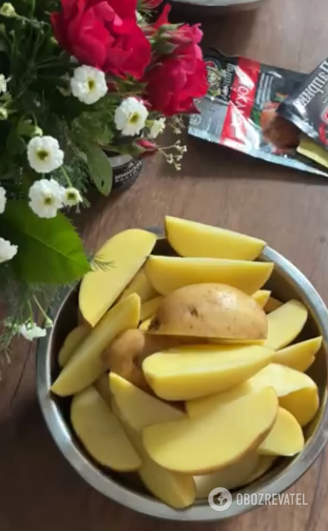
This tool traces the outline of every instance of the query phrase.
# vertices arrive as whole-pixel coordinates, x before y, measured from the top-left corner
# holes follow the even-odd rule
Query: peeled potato
[[[260,262],[253,262],[237,260],[202,258],[184,258],[152,255],[148,258],[145,268],[146,273],[150,281],[158,293],[166,295],[182,287],[195,284],[206,283],[217,283],[229,285],[241,290],[245,293],[251,295],[261,288],[269,278],[275,264]]]
[[[260,456],[254,452],[251,452],[243,457],[235,463],[215,473],[194,477],[196,485],[196,498],[207,498],[213,489],[219,487],[225,488],[231,491],[248,483],[249,479],[254,473],[260,460]]]
[[[270,313],[283,305],[283,302],[282,302],[277,299],[273,297],[270,297],[265,306],[265,309],[266,313]]]
[[[128,328],[137,327],[139,321],[140,311],[140,300],[137,294],[132,294],[109,310],[107,313],[79,346],[67,364],[63,369],[51,387],[52,392],[61,396],[66,396],[77,393],[92,384],[105,370],[101,357],[102,353],[109,344],[120,334]]]
[[[139,329],[143,331],[148,331],[148,329],[152,319],[150,318],[144,321],[139,325]]]
[[[254,260],[261,252],[266,244],[261,240],[235,232],[220,228],[169,216],[165,216],[165,227],[167,239],[175,251],[182,256],[189,257],[226,258],[231,259]]]
[[[142,267],[136,274],[132,280],[125,289],[119,298],[121,300],[133,293],[137,293],[139,296],[142,303],[144,303],[156,297],[157,293],[149,281],[146,275],[144,267]],[[140,319],[143,319],[142,315]]]
[[[267,317],[265,313],[253,299],[236,288],[220,284],[200,284],[183,287],[177,290],[166,297],[157,310],[148,329],[149,333],[165,335],[174,335],[193,336],[211,338],[244,339],[265,339],[267,335]]]
[[[249,478],[247,483],[249,483],[253,482],[265,474],[270,469],[277,458],[276,456],[263,455],[259,455],[259,460],[255,470],[251,476]]]
[[[58,359],[59,366],[63,367],[73,355],[75,350],[77,347],[91,330],[91,327],[87,324],[81,324],[70,332],[66,338],[62,347],[59,352]]]
[[[141,465],[141,461],[137,453],[127,437],[119,421],[111,411],[107,404],[93,386],[72,397],[71,410],[71,421],[75,432],[92,457],[102,465],[118,471],[133,471],[138,469]]]
[[[306,322],[308,315],[307,308],[300,302],[296,300],[291,300],[280,307],[272,312],[267,316],[268,324],[268,331],[267,338],[264,345],[275,350],[281,349],[290,343],[296,338],[303,328]]]
[[[243,396],[252,392],[253,388],[248,380],[238,385],[227,391],[221,392],[216,394],[190,400],[186,401],[185,405],[188,416],[192,417],[204,415],[206,414],[208,410],[224,403],[230,402],[240,398]]]
[[[143,432],[143,443],[150,457],[158,464],[170,470],[194,475],[210,473],[228,466],[236,462],[244,455],[254,449],[263,441],[270,431],[275,421],[278,411],[278,400],[275,392],[271,387],[261,391],[244,396],[239,399],[208,411],[204,416],[156,424],[145,428]]]
[[[280,350],[276,351],[275,356],[273,362],[288,366],[294,369],[299,371],[304,372],[309,368],[315,359],[315,356],[319,350],[322,344],[322,336],[316,338],[310,339],[290,346]]]
[[[117,234],[107,241],[99,250],[96,255],[97,260],[109,263],[107,268],[98,269],[86,274],[82,280],[79,292],[79,307],[84,319],[92,326],[95,326],[113,304],[122,291],[133,278],[145,261],[155,245],[157,238],[155,234],[147,231],[136,229],[130,229]]]
[[[263,455],[288,456],[292,456],[300,452],[304,447],[304,438],[301,426],[290,412],[280,407],[278,413],[275,423],[270,433],[257,449],[258,453]]]
[[[260,346],[236,346],[204,345],[202,346],[188,346],[171,349],[165,352],[158,352],[146,358],[143,362],[142,367],[146,380],[156,395],[165,400],[178,401],[191,399],[224,391],[237,385],[246,380],[268,364],[273,358],[275,352]]]
[[[266,305],[270,296],[271,292],[267,290],[259,290],[253,294],[252,297],[258,305],[262,308],[264,308]]]
[[[148,319],[153,316],[158,308],[161,304],[163,300],[163,296],[158,296],[142,304],[140,317],[141,321],[146,321],[144,320]]]
[[[95,381],[94,386],[102,398],[106,401],[107,405],[111,408],[112,403],[112,399],[109,386],[109,376],[107,372],[103,374]]]

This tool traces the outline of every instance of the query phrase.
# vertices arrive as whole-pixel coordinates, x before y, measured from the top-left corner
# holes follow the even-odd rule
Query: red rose
[[[139,156],[143,158],[153,155],[158,149],[158,146],[154,143],[146,139],[141,138],[143,139],[139,139],[136,143],[140,149],[141,151]]]
[[[194,99],[203,97],[207,92],[208,87],[206,66],[202,56],[202,52],[198,44],[202,37],[202,33],[198,26],[190,26],[186,24],[175,30],[168,30],[166,34],[167,38],[167,42],[173,45],[174,49],[172,53],[168,55],[162,55],[157,64],[153,66],[145,76],[145,80],[147,83],[147,96],[154,109],[159,111],[168,116],[186,112],[195,112],[197,111],[194,105]],[[167,24],[167,16],[169,9],[165,9],[155,25],[157,29],[163,24]]]
[[[100,69],[105,72],[109,72],[114,75],[122,77],[129,74],[140,80],[151,59],[151,45],[144,34],[137,24],[136,19],[137,0],[62,0],[62,13],[57,12],[50,15],[54,33],[60,45],[70,54],[77,58],[80,62]]]

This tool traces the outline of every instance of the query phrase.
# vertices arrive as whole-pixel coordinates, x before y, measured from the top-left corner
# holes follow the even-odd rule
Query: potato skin
[[[147,333],[166,335],[193,336],[201,338],[245,339],[261,340],[267,338],[267,316],[261,307],[249,296],[235,288],[221,284],[198,284],[184,287],[177,290],[167,296],[159,307],[148,328]]]

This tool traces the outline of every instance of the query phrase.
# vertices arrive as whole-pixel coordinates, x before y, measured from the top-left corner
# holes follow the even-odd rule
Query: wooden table
[[[144,227],[161,223],[166,213],[242,231],[264,239],[296,264],[309,278],[328,303],[328,180],[263,163],[191,138],[188,152],[182,171],[177,175],[159,159],[148,161],[146,171],[129,191],[106,200],[95,199],[93,211],[85,212],[80,221],[82,232],[89,248],[94,249],[114,232],[129,227]],[[22,342],[16,345],[11,365],[3,368],[0,386],[0,531],[127,531],[131,529],[147,531],[156,524],[161,531],[186,529],[188,524],[158,522],[120,507],[88,487],[62,457],[47,431],[36,402],[33,346]],[[226,53],[245,54],[264,62],[298,70],[309,71],[328,55],[328,0],[272,0],[255,13],[245,13],[225,18],[209,19],[203,24],[206,44],[217,45]],[[264,507],[221,525],[207,524],[207,529],[226,531],[266,530],[279,531],[324,531],[328,525],[328,453],[322,455],[311,469],[290,491],[305,494],[306,506]],[[202,524],[189,524],[189,528],[201,530]]]

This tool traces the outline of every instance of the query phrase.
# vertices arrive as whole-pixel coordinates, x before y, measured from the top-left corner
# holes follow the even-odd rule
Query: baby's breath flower
[[[5,262],[10,260],[17,254],[18,248],[17,246],[12,244],[8,241],[2,238],[0,238],[0,263]]]
[[[154,121],[150,129],[149,136],[149,138],[154,139],[160,134],[164,131],[165,127],[165,118],[161,118],[159,119]]]
[[[49,173],[57,169],[63,164],[64,154],[60,148],[57,140],[50,136],[35,136],[29,142],[27,148],[27,155],[30,166],[38,173]]]
[[[36,182],[29,188],[29,199],[30,197],[29,205],[35,214],[42,218],[51,218],[56,217],[57,211],[63,207],[63,198],[66,190],[53,179],[42,179]]]
[[[2,187],[0,185],[0,214],[4,213],[7,199],[6,196],[6,190]]]
[[[66,206],[75,206],[82,202],[82,197],[78,189],[77,189],[73,187],[68,187],[68,188],[64,190],[63,203]]]
[[[116,109],[114,118],[116,127],[121,132],[123,136],[133,136],[138,135],[145,125],[148,114],[148,110],[142,102],[138,100],[134,97],[129,97],[122,101],[122,102],[118,108]]]
[[[70,84],[73,95],[79,99],[83,103],[89,105],[95,103],[107,93],[108,89],[104,72],[90,66],[83,65],[74,70],[74,75],[70,80]]]
[[[40,327],[35,323],[30,321],[28,321],[28,322],[24,324],[19,326],[19,331],[22,336],[26,339],[30,341],[32,341],[37,338],[44,337],[46,336],[46,330]]]
[[[0,10],[0,14],[4,16],[11,17],[12,17],[16,16],[16,12],[14,6],[10,3],[5,2],[1,7]]]

